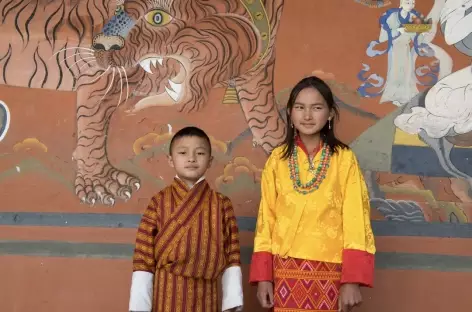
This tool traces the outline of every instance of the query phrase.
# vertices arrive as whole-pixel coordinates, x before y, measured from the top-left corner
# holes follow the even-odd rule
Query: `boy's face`
[[[174,168],[179,178],[188,184],[193,185],[202,177],[210,166],[213,158],[211,155],[211,148],[205,139],[195,136],[187,136],[176,139],[173,143],[171,154],[168,159],[170,166]]]

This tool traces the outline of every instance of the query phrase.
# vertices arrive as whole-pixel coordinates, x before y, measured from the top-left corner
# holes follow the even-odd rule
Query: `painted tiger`
[[[215,87],[229,86],[236,89],[239,102],[255,141],[268,153],[284,139],[286,128],[274,102],[273,77],[275,61],[275,39],[284,4],[282,0],[128,0],[111,4],[104,0],[1,0],[0,5],[0,38],[0,83],[15,86],[77,91],[77,145],[73,155],[77,165],[75,185],[76,194],[84,203],[93,204],[97,202],[112,206],[117,198],[125,200],[130,198],[133,190],[140,187],[140,179],[112,166],[107,157],[107,134],[111,117],[119,105],[125,105],[131,112],[157,105],[175,105],[184,112],[196,111],[206,103],[210,90]]]

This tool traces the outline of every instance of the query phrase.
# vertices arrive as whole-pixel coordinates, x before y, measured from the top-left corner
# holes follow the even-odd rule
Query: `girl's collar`
[[[302,150],[306,155],[310,155],[310,153],[308,153],[308,151],[305,145],[301,139],[297,134],[295,137],[295,144],[302,149]],[[322,140],[320,140],[320,142],[319,146],[315,147],[312,152],[312,155],[316,155],[317,153],[321,148],[323,143],[322,144]]]

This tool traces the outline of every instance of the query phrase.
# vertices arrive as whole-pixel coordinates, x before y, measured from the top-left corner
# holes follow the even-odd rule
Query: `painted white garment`
[[[472,30],[472,14],[466,15],[466,11],[472,7],[472,0],[447,0],[441,12],[441,18],[440,20],[441,24],[447,23],[444,32],[444,36],[445,40],[448,45],[453,45],[457,43],[462,40],[470,34]]]
[[[397,127],[406,132],[412,134],[416,134],[423,130],[432,138],[441,138],[447,135],[450,130],[454,130],[458,134],[463,134],[472,131],[472,68],[469,66],[448,76],[436,84],[428,93],[425,100],[425,107],[413,107],[411,113],[405,113],[398,116],[394,122]]]
[[[410,45],[416,34],[412,33],[400,33],[399,30],[401,27],[400,16],[403,12],[391,14],[386,21],[391,31],[391,36],[396,39],[393,39],[391,50],[388,53],[388,70],[384,88],[381,98],[380,103],[391,102],[398,106],[406,104],[418,93],[416,82],[414,58]],[[386,30],[381,28],[379,39],[380,43],[387,41],[388,35]]]

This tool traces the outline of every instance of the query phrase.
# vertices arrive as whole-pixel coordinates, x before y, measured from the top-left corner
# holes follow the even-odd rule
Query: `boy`
[[[184,312],[218,312],[217,279],[223,272],[222,282],[223,290],[222,311],[241,311],[243,304],[242,281],[240,265],[240,251],[238,230],[231,201],[223,195],[211,189],[204,176],[212,161],[210,140],[204,131],[195,127],[186,127],[177,132],[171,140],[168,160],[170,165],[177,172],[173,182],[154,196],[144,213],[138,229],[133,260],[133,272],[129,307],[130,311],[149,312],[179,311]]]

